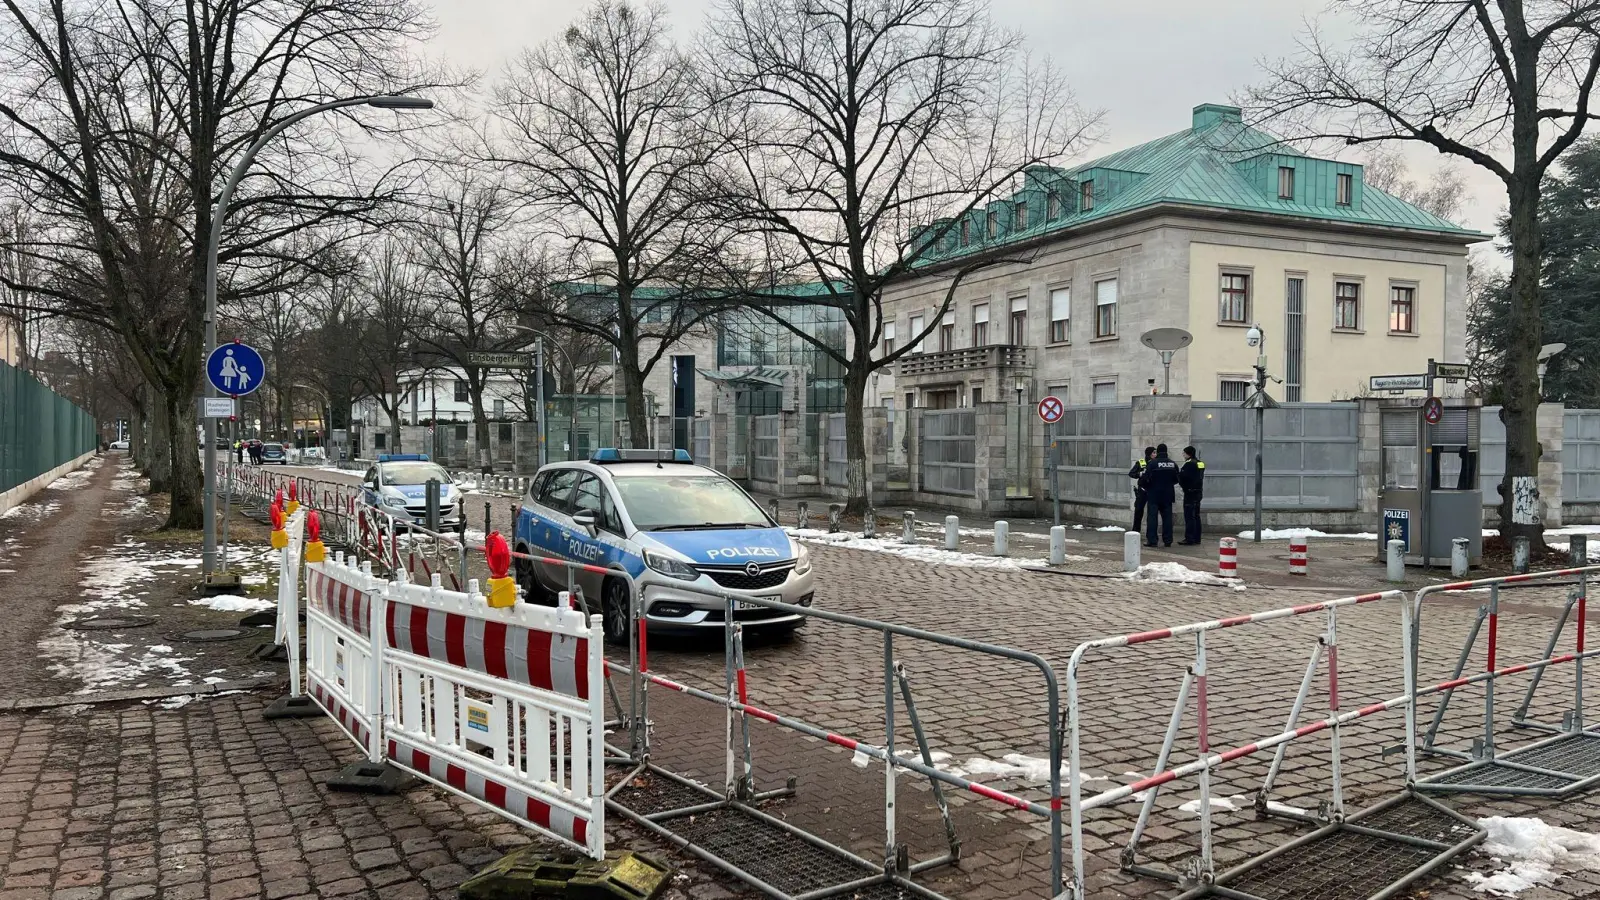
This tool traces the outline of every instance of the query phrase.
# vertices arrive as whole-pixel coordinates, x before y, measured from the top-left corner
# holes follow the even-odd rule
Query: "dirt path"
[[[68,693],[79,686],[56,676],[39,663],[38,641],[56,619],[58,606],[79,601],[82,591],[75,576],[84,559],[115,542],[127,521],[105,507],[115,475],[128,464],[125,454],[108,454],[57,481],[0,521],[0,696],[10,699]]]

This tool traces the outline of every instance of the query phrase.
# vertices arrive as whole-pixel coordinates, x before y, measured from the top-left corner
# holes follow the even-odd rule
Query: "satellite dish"
[[[1564,351],[1568,346],[1564,343],[1559,342],[1544,345],[1541,347],[1538,358],[1539,361],[1544,361]]]
[[[1192,343],[1193,338],[1190,333],[1183,329],[1170,327],[1153,329],[1142,334],[1140,338],[1141,343],[1150,349],[1166,352],[1182,349]]]

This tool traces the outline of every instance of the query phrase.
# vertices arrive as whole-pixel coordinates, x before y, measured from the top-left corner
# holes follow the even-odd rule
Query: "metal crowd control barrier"
[[[1485,837],[1475,823],[1426,798],[1408,792],[1345,818],[1341,732],[1346,724],[1398,707],[1404,709],[1408,731],[1414,732],[1414,692],[1410,666],[1401,663],[1406,689],[1403,695],[1348,710],[1341,708],[1338,677],[1338,614],[1341,609],[1385,601],[1400,601],[1402,644],[1411,636],[1411,606],[1401,591],[1356,596],[1084,642],[1074,650],[1066,673],[1069,736],[1069,804],[1072,847],[1072,898],[1087,900],[1084,813],[1140,796],[1143,804],[1121,862],[1125,871],[1175,882],[1188,889],[1181,897],[1221,896],[1243,900],[1275,900],[1316,895],[1329,884],[1343,884],[1340,896],[1389,897]],[[1082,724],[1079,701],[1080,674],[1087,653],[1180,638],[1194,639],[1193,663],[1186,669],[1151,776],[1084,798],[1081,776]],[[1218,752],[1211,747],[1206,635],[1215,631],[1315,614],[1326,613],[1326,627],[1317,640],[1283,730],[1250,743]],[[1290,742],[1324,731],[1329,733],[1330,797],[1322,816],[1286,816],[1321,826],[1272,851],[1219,874],[1214,863],[1211,780],[1214,768],[1270,749],[1276,752],[1255,801],[1258,816],[1285,814],[1268,803]],[[1189,776],[1198,776],[1199,853],[1181,873],[1138,864],[1137,851],[1162,786]],[[1193,691],[1199,758],[1174,768],[1169,764]],[[1326,871],[1327,856],[1344,859],[1376,845],[1404,868],[1368,867],[1357,873],[1342,865]],[[1328,715],[1316,721],[1299,725],[1316,674],[1325,662],[1328,678]]]
[[[1587,588],[1590,576],[1600,572],[1598,565],[1429,586],[1418,591],[1414,600],[1414,630],[1408,642],[1408,665],[1414,673],[1419,663],[1422,615],[1425,600],[1442,594],[1487,589],[1490,597],[1479,609],[1449,679],[1433,687],[1444,695],[1421,742],[1420,752],[1465,760],[1464,764],[1423,778],[1414,778],[1417,789],[1432,792],[1459,792],[1547,796],[1564,796],[1600,783],[1600,734],[1584,724],[1585,661],[1600,653],[1586,647]],[[1500,597],[1503,589],[1541,586],[1572,587],[1546,642],[1541,659],[1505,667],[1500,657]],[[1456,689],[1474,684],[1484,685],[1482,732],[1467,752],[1437,746],[1436,738]],[[1515,726],[1551,732],[1552,736],[1502,753],[1496,742],[1496,684],[1502,677],[1524,673],[1533,675],[1510,721]],[[1547,668],[1571,663],[1573,670],[1571,704],[1559,725],[1529,719],[1530,709]],[[1463,674],[1487,623],[1484,671],[1469,675]],[[1575,612],[1576,625],[1572,652],[1557,654],[1557,649]],[[1408,735],[1409,755],[1415,758],[1417,738],[1415,730]]]
[[[374,771],[390,764],[469,799],[506,818],[599,859],[605,856],[604,726],[603,697],[597,687],[605,677],[601,622],[562,605],[558,609],[521,604],[509,609],[491,609],[474,579],[465,593],[446,590],[437,574],[426,587],[401,580],[386,582],[373,576],[371,561],[356,565],[340,551],[331,562],[307,564],[307,677],[312,698],[362,750]]]
[[[638,691],[633,770],[607,793],[610,808],[655,834],[779,900],[816,900],[827,897],[877,897],[875,885],[931,899],[940,896],[910,880],[912,875],[957,862],[961,851],[942,788],[946,784],[1047,820],[1051,829],[1051,896],[1059,895],[1062,886],[1061,743],[1059,697],[1054,669],[1042,657],[1029,652],[905,626],[771,600],[688,589],[724,602],[725,681],[721,695],[651,673],[648,664],[648,631],[637,591],[634,599],[635,668],[607,663],[614,672],[630,676]],[[937,768],[917,712],[906,667],[894,656],[896,636],[1012,660],[1037,668],[1043,677],[1046,696],[1044,724],[1049,748],[1050,797],[1038,803]],[[751,704],[743,651],[743,626],[736,621],[736,612],[751,606],[880,633],[882,642],[884,731],[883,744],[875,744]],[[749,721],[752,717],[884,762],[884,858],[875,863],[754,807],[757,802],[795,792],[792,778],[786,788],[765,792],[755,791]],[[718,792],[659,768],[650,761],[648,684],[718,705],[726,710],[726,755],[723,790]],[[915,862],[897,838],[897,772],[902,769],[927,777],[944,821],[947,849],[936,856]],[[784,841],[802,843],[813,860],[818,849],[836,858],[839,865],[831,884],[822,887],[785,884],[791,874],[777,857]],[[636,810],[617,799],[645,772],[670,783],[675,802],[651,813]],[[916,755],[902,755],[896,748],[895,716],[900,708],[912,725]],[[734,833],[743,840],[717,839]],[[823,880],[813,871],[807,881]]]

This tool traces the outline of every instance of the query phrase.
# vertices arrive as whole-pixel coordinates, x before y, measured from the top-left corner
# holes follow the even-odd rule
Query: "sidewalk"
[[[265,721],[260,712],[286,688],[283,664],[250,660],[250,639],[191,645],[165,655],[155,648],[200,620],[237,623],[239,612],[192,605],[198,568],[182,561],[198,557],[198,534],[154,534],[161,515],[141,494],[124,457],[112,453],[98,468],[60,481],[19,514],[0,519],[0,593],[9,605],[0,622],[0,895],[7,900],[198,900],[309,898],[454,898],[456,884],[509,849],[531,842],[531,834],[480,807],[420,782],[390,797],[332,793],[321,782],[360,755],[328,718]],[[608,828],[609,846],[658,854],[681,869],[664,898],[713,900],[754,896],[625,826]],[[88,604],[90,616],[143,615],[155,621],[122,631],[70,633],[80,644],[79,666],[61,666],[61,620]],[[244,565],[265,542],[244,519],[232,522]],[[265,687],[231,680],[240,668],[260,670]],[[133,574],[153,544],[164,561]],[[249,594],[275,590],[265,578]]]

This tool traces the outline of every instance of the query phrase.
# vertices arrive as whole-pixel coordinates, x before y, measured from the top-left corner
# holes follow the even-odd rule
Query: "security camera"
[[[1262,339],[1262,333],[1258,325],[1252,325],[1246,335],[1247,345],[1253,348],[1260,346]]]

